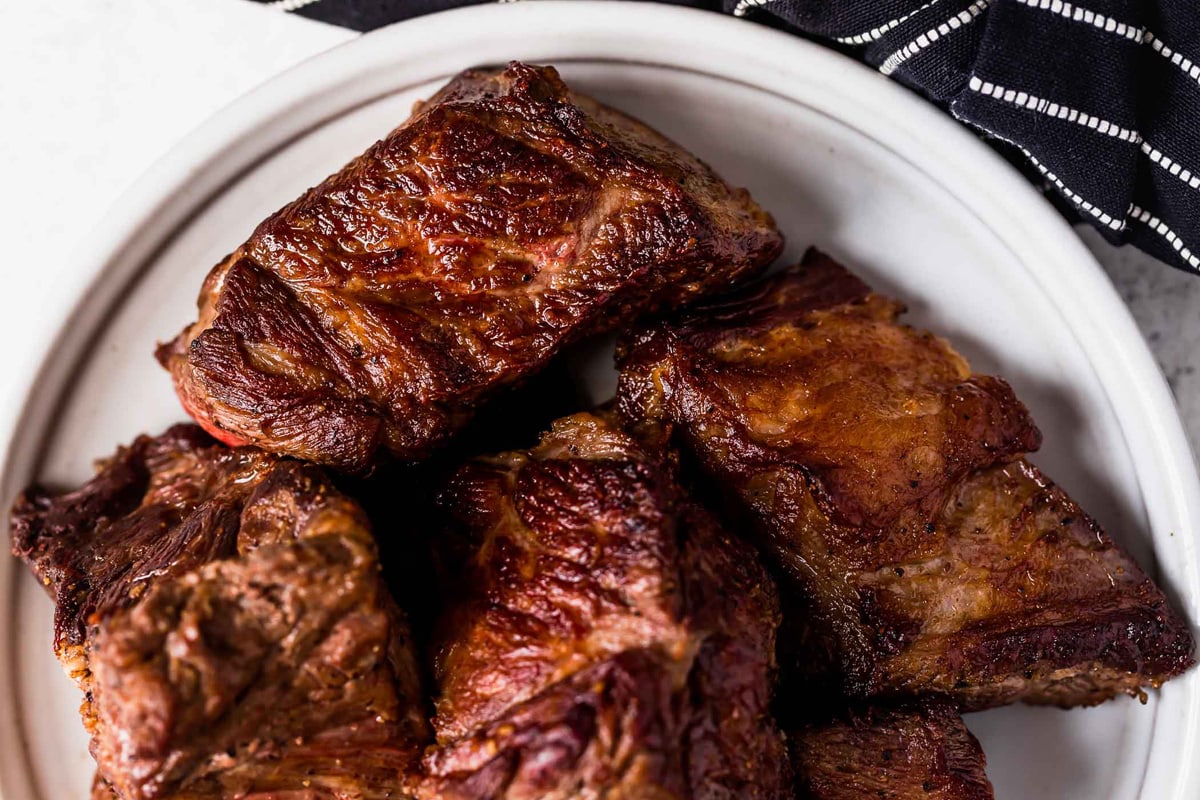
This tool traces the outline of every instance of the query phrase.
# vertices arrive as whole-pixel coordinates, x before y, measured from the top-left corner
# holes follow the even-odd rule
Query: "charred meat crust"
[[[174,427],[159,437],[142,436],[101,465],[96,476],[79,490],[59,495],[32,488],[18,501],[13,516],[14,552],[25,559],[56,601],[56,651],[86,694],[82,709],[100,770],[94,793],[136,800],[165,797],[222,797],[284,792],[311,797],[402,797],[428,734],[414,653],[404,618],[384,588],[369,524],[358,505],[334,489],[319,468],[250,449],[231,450],[190,425]]]
[[[539,369],[563,346],[586,335],[618,327],[643,310],[675,306],[753,274],[776,257],[783,243],[770,218],[742,191],[734,191],[700,161],[644,125],[567,88],[552,68],[513,63],[505,69],[465,72],[418,109],[410,120],[333,176],[259,225],[248,241],[212,270],[201,291],[198,321],[157,351],[187,411],[211,433],[229,444],[250,444],[358,473],[388,453],[405,460],[424,457],[465,424],[478,402]]]
[[[733,298],[645,327],[629,335],[619,347],[621,413],[644,438],[675,441],[749,516],[761,542],[809,611],[804,632],[788,634],[833,657],[811,658],[783,643],[783,652],[812,678],[835,679],[850,696],[941,694],[968,708],[983,708],[1017,700],[1066,706],[1095,703],[1122,692],[1135,695],[1190,666],[1194,644],[1187,624],[1155,585],[1076,503],[1020,456],[1040,444],[1040,433],[1010,388],[1000,379],[975,375],[946,342],[898,323],[901,305],[877,295],[826,256],[810,251],[802,266],[783,271]]]
[[[454,476],[441,499],[452,521],[440,555],[449,605],[438,635],[436,729],[440,747],[427,757],[422,797],[646,797],[761,798],[791,796],[783,743],[768,713],[774,669],[774,634],[779,612],[773,584],[748,548],[727,535],[709,514],[683,497],[661,464],[605,419],[584,413],[560,420],[535,448],[471,462]]]
[[[871,707],[849,711],[799,728],[788,734],[797,780],[797,800],[859,800],[866,797],[885,800],[993,800],[993,791],[985,772],[986,760],[979,744],[950,705],[927,703],[895,707]]]

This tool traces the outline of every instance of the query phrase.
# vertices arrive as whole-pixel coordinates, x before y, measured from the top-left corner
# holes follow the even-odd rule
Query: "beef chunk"
[[[622,414],[647,437],[678,442],[708,478],[723,486],[752,520],[760,542],[785,574],[807,613],[804,641],[801,670],[824,663],[849,696],[941,694],[974,709],[1020,700],[1068,706],[1098,702],[1121,692],[1136,694],[1190,666],[1193,643],[1188,626],[1144,572],[1063,492],[1020,457],[1041,442],[1027,411],[1001,379],[971,374],[967,363],[942,340],[898,323],[901,305],[878,295],[827,257],[811,252],[802,266],[787,270],[730,299],[637,331],[622,343],[619,400]]]
[[[992,800],[993,792],[985,773],[985,757],[978,743],[953,708],[942,704],[923,704],[894,708],[874,707],[845,713],[801,727],[788,735],[797,779],[797,800]]]
[[[896,322],[903,309],[900,303],[871,293],[867,286],[826,257],[811,251],[803,266],[779,274],[730,299],[697,309],[694,314],[636,333],[625,342],[626,364],[621,384],[622,408],[637,420],[654,413],[679,416],[689,431],[704,422],[705,452],[729,454],[729,460],[764,467],[796,467],[808,477],[823,506],[838,523],[882,529],[908,507],[937,508],[948,486],[972,471],[1038,448],[1042,439],[1029,414],[1002,379],[972,374],[965,360],[942,339]]]
[[[704,164],[648,127],[567,88],[552,68],[513,63],[507,69],[466,71],[419,108],[411,119],[333,176],[259,225],[248,241],[212,270],[201,291],[198,321],[158,351],[188,412],[222,442],[259,446],[354,472],[365,471],[386,452],[406,461],[424,457],[460,428],[484,399],[538,370],[567,343],[626,322],[641,310],[678,304],[754,273],[775,257],[783,243],[770,218],[744,192],[731,189]]]
[[[564,798],[587,797],[770,798],[791,796],[783,741],[769,714],[778,605],[772,582],[749,549],[726,534],[708,513],[681,495],[661,464],[603,418],[582,414],[560,420],[536,448],[472,462],[456,474],[441,499],[453,521],[439,553],[450,603],[439,630],[435,673],[439,691],[434,724],[440,747],[427,758],[423,798]]]
[[[102,465],[96,477],[77,492],[59,495],[31,488],[18,502],[13,515],[14,551],[26,560],[55,600],[56,651],[85,693],[83,712],[100,770],[94,793],[136,800],[165,797],[221,797],[263,794],[333,798],[402,796],[428,734],[415,659],[405,620],[384,587],[368,522],[357,504],[335,490],[317,467],[246,448],[229,450],[193,426],[178,426],[155,438],[142,436]]]
[[[342,527],[364,533],[370,526],[356,503],[332,490],[318,469],[249,449],[224,449],[195,425],[177,425],[158,437],[141,436],[102,464],[96,477],[77,491],[59,495],[34,486],[19,498],[13,511],[13,551],[26,561],[55,601],[55,648],[71,675],[87,669],[80,660],[89,622],[134,602],[152,583],[182,574],[208,562],[242,553],[259,545],[327,534]]]

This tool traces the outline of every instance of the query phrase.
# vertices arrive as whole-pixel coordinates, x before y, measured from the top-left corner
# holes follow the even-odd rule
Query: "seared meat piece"
[[[453,521],[440,554],[450,606],[440,628],[435,674],[440,692],[434,725],[441,748],[427,757],[423,798],[770,798],[791,796],[784,743],[769,714],[778,605],[772,581],[747,547],[726,534],[709,514],[681,496],[665,469],[618,429],[597,416],[582,414],[560,420],[534,449],[474,461],[457,473],[441,498]]]
[[[727,286],[767,265],[783,246],[778,230],[745,192],[731,189],[703,163],[639,122],[568,89],[552,68],[513,63],[507,69],[464,72],[418,109],[410,120],[333,176],[261,224],[246,243],[212,270],[201,291],[199,319],[157,354],[172,374],[183,405],[208,431],[230,445],[247,443],[351,471],[365,471],[386,451],[405,461],[425,457],[468,420],[478,403],[541,368],[565,343],[626,323],[639,311],[677,304]]]
[[[371,544],[352,536],[324,536],[288,545],[265,546],[238,559],[215,562],[176,580],[152,587],[141,602],[114,615],[97,633],[90,653],[101,729],[95,750],[102,771],[127,798],[175,796],[236,797],[244,794],[309,790],[313,797],[390,797],[402,791],[402,781],[423,743],[424,722],[410,643],[383,589]]]
[[[1193,640],[1185,620],[1171,607],[1159,588],[1062,489],[1025,460],[986,469],[956,484],[931,524],[916,516],[901,517],[900,529],[923,531],[922,524],[934,527],[930,535],[909,536],[863,560],[854,547],[845,549],[851,584],[877,640],[891,639],[905,643],[877,665],[876,679],[905,690],[900,681],[954,695],[968,707],[980,708],[1018,700],[1067,706],[1097,704],[1121,692],[1135,694],[1185,670],[1192,662]],[[828,525],[825,534],[835,540],[854,541],[854,531]]]
[[[87,675],[84,646],[91,620],[104,618],[136,601],[152,584],[183,574],[213,560],[230,557],[261,545],[338,532],[342,528],[365,532],[369,525],[356,503],[331,490],[320,470],[251,449],[231,450],[220,446],[195,425],[177,425],[158,437],[142,436],[101,464],[97,476],[76,492],[58,495],[34,486],[17,500],[12,516],[13,553],[24,559],[55,600],[55,649],[71,676]]]
[[[27,561],[55,599],[56,651],[86,694],[82,711],[100,769],[95,795],[116,794],[129,800],[163,797],[223,797],[285,792],[309,798],[400,797],[428,735],[416,666],[405,620],[384,588],[367,519],[357,504],[335,490],[317,467],[249,449],[227,449],[193,426],[176,426],[158,438],[140,437],[102,466],[97,476],[78,491],[57,496],[32,488],[18,502],[13,515],[14,551]]]
[[[732,298],[707,305],[674,321],[627,337],[620,394],[623,411],[637,421],[650,415],[678,421],[715,457],[726,452],[739,463],[795,467],[809,477],[824,506],[846,524],[880,528],[892,522],[905,507],[937,508],[948,486],[972,471],[1038,448],[1041,436],[1027,411],[1002,379],[971,374],[967,362],[942,339],[897,323],[904,306],[877,294],[826,256],[811,250],[803,266],[775,275]]]
[[[985,757],[978,743],[955,711],[945,704],[927,704],[893,708],[876,707],[849,713],[793,731],[789,736],[798,788],[796,800],[991,800],[993,792],[985,773]]]
[[[902,306],[877,294],[825,256],[811,252],[802,266],[785,271],[733,298],[635,333],[621,345],[620,411],[647,436],[673,439],[695,458],[702,472],[731,491],[808,610],[804,647],[821,658],[801,657],[801,670],[827,663],[850,696],[941,694],[974,709],[1020,700],[1069,706],[1099,702],[1120,692],[1137,694],[1190,666],[1193,643],[1188,626],[1153,583],[1067,495],[1019,457],[1041,440],[1027,412],[1001,379],[972,375],[965,361],[942,340],[896,322]]]

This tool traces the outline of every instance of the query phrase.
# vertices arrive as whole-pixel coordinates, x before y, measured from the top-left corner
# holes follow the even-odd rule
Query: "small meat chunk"
[[[440,499],[451,521],[439,554],[449,603],[437,637],[435,729],[440,747],[427,756],[422,798],[783,798],[791,793],[784,742],[770,714],[778,604],[773,583],[750,548],[729,536],[709,513],[680,494],[668,468],[604,418],[584,413],[558,421],[536,448],[472,461],[453,477]]]
[[[789,739],[797,781],[797,800],[993,800],[992,788],[985,774],[985,758],[977,740],[967,729],[958,713],[945,704],[925,704],[889,708],[875,707],[846,712],[790,732]]]
[[[941,695],[974,710],[1019,700],[1068,706],[1096,703],[1120,693],[1138,694],[1189,667],[1194,646],[1189,626],[1154,583],[1071,498],[1021,457],[1040,444],[1040,435],[1025,408],[1001,379],[976,375],[945,341],[900,323],[901,304],[878,295],[826,256],[811,251],[801,266],[786,270],[730,299],[643,327],[626,338],[620,348],[619,406],[624,417],[645,439],[673,443],[750,518],[760,544],[786,576],[806,630],[799,632],[798,669],[820,671],[850,697]]]
[[[400,460],[422,460],[464,426],[481,402],[543,368],[561,348],[587,335],[616,328],[646,309],[675,306],[753,275],[777,256],[783,242],[772,221],[745,192],[732,189],[702,162],[652,129],[567,87],[553,68],[514,63],[506,68],[463,72],[415,112],[412,118],[338,172],[260,224],[246,242],[212,270],[201,289],[198,320],[157,352],[186,410],[213,435],[231,445],[249,444],[353,472],[365,472],[389,454]]]
[[[135,800],[275,796],[318,798],[405,797],[428,734],[414,651],[405,619],[384,587],[368,520],[357,504],[336,490],[319,468],[249,448],[229,449],[191,425],[174,427],[158,437],[143,436],[108,460],[82,489],[63,495],[31,488],[18,501],[13,513],[14,551],[24,558],[55,600],[55,648],[66,669],[86,693],[82,710],[99,770],[93,794]]]

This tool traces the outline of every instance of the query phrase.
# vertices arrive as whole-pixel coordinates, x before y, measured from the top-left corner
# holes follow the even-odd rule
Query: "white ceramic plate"
[[[420,19],[374,33],[305,63],[227,108],[158,164],[116,208],[80,258],[79,285],[64,288],[61,313],[48,315],[42,341],[53,342],[20,407],[0,407],[0,423],[12,433],[0,489],[3,507],[31,480],[74,486],[89,476],[91,461],[143,431],[155,432],[182,417],[166,376],[151,358],[152,347],[194,317],[194,299],[206,270],[245,237],[259,220],[347,161],[406,117],[410,106],[465,66],[517,59],[557,64],[570,83],[650,122],[706,159],[733,183],[747,186],[779,222],[789,239],[788,259],[816,242],[856,267],[874,286],[910,301],[912,320],[949,336],[979,369],[1005,375],[1032,409],[1047,437],[1037,462],[1062,483],[1161,579],[1194,621],[1200,616],[1200,584],[1195,533],[1200,515],[1200,486],[1170,394],[1132,320],[1100,269],[1055,212],[1005,163],[949,119],[872,71],[802,40],[725,17],[664,6],[551,2],[473,8]],[[983,742],[999,800],[1194,800],[1200,796],[1200,676],[1194,671],[1141,704],[1127,700],[1073,712],[1015,707],[969,716],[968,723]],[[51,655],[51,603],[16,561],[0,558],[0,793],[4,800],[85,798],[93,769],[77,714],[78,695]],[[601,363],[593,369],[597,396],[611,383],[611,369]]]

